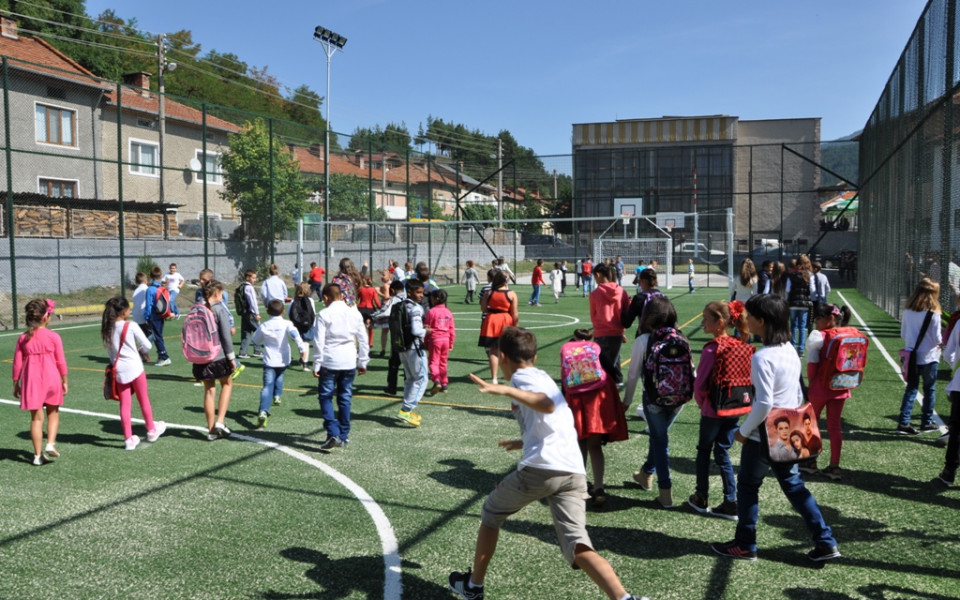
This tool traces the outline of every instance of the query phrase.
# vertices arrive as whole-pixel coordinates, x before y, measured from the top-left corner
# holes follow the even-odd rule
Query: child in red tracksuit
[[[444,290],[438,289],[430,293],[429,300],[431,307],[424,319],[424,326],[429,333],[426,338],[426,345],[429,355],[429,369],[430,377],[434,384],[430,394],[435,394],[439,391],[446,393],[448,389],[447,363],[449,354],[453,349],[456,337],[455,324],[452,313],[446,306],[447,294]]]

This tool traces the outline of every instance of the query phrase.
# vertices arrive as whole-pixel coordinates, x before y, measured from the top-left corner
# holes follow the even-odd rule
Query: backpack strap
[[[129,327],[130,323],[129,321],[125,321],[123,326],[119,343],[116,356],[114,360],[111,365],[112,368],[115,368],[117,362],[118,362],[125,340]]]

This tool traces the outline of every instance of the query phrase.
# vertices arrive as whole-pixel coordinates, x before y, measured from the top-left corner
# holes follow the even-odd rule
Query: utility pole
[[[498,138],[497,141],[498,179],[497,198],[498,202],[497,206],[498,224],[498,228],[503,229],[502,219],[503,221],[503,177],[502,173],[503,165],[503,156],[502,139]]]
[[[158,152],[159,174],[159,201],[161,204],[165,203],[164,174],[164,148],[165,126],[165,97],[164,72],[166,68],[165,49],[165,35],[161,33],[157,35],[158,79],[158,131],[159,135]]]

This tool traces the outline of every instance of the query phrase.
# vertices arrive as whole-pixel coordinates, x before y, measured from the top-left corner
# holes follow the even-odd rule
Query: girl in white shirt
[[[907,303],[901,322],[901,335],[905,350],[912,350],[914,362],[909,368],[908,380],[902,399],[898,425],[896,432],[900,434],[913,435],[923,432],[939,430],[932,420],[935,406],[935,387],[938,365],[940,358],[940,341],[941,307],[938,300],[940,289],[939,283],[928,278],[922,278]],[[922,407],[920,429],[918,430],[910,424],[912,410],[921,382],[923,386],[924,399]],[[918,341],[918,337],[929,312],[930,321],[922,339]]]
[[[137,323],[127,321],[131,313],[130,303],[124,298],[118,296],[107,301],[102,316],[101,335],[108,352],[111,363],[115,363],[116,368],[115,372],[119,396],[121,423],[125,440],[125,450],[134,450],[140,442],[140,438],[132,433],[131,414],[131,392],[136,394],[147,429],[147,442],[155,442],[166,429],[166,424],[162,421],[154,421],[148,394],[146,378],[141,355],[147,353],[152,345]]]

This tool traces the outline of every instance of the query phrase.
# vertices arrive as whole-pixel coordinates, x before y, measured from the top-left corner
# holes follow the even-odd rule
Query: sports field
[[[470,567],[482,501],[499,479],[514,468],[519,454],[502,451],[495,442],[519,435],[504,398],[481,396],[467,380],[469,372],[489,377],[486,360],[476,343],[480,315],[476,305],[463,305],[461,288],[451,288],[450,307],[457,319],[458,339],[450,362],[451,390],[422,402],[423,426],[415,430],[395,419],[400,399],[382,394],[387,360],[375,357],[368,373],[357,378],[350,445],[327,454],[317,450],[324,438],[312,374],[294,370],[287,373],[282,406],[274,407],[267,429],[255,430],[261,368],[253,359],[236,382],[227,423],[235,433],[232,439],[206,442],[201,396],[179,351],[179,321],[168,322],[166,335],[174,365],[164,368],[146,367],[155,416],[171,425],[159,442],[124,451],[116,404],[101,398],[102,371],[107,361],[96,324],[72,324],[61,327],[70,371],[70,390],[62,413],[57,462],[38,468],[30,465],[29,416],[13,402],[9,377],[0,389],[0,575],[0,598],[248,598],[252,599],[445,598],[447,574]],[[607,507],[588,514],[589,531],[597,549],[610,561],[631,593],[657,599],[736,598],[942,600],[960,597],[960,492],[931,482],[943,465],[943,449],[934,446],[935,434],[910,437],[893,435],[903,384],[888,357],[900,348],[899,325],[853,290],[839,290],[830,299],[850,305],[872,335],[866,380],[846,406],[842,481],[805,476],[839,542],[843,558],[817,569],[804,555],[813,546],[803,524],[770,477],[761,491],[758,562],[733,561],[712,554],[708,543],[732,539],[734,522],[698,515],[685,506],[665,511],[630,478],[647,453],[644,424],[630,414],[630,440],[607,446]],[[486,597],[513,600],[602,598],[587,576],[564,566],[546,505],[533,504],[507,522],[486,581]],[[589,323],[587,303],[575,289],[556,306],[547,294],[542,308],[527,307],[528,288],[520,286],[521,325],[534,329],[539,339],[539,366],[559,377],[558,349],[578,324]],[[670,433],[675,500],[679,503],[693,492],[699,412],[687,405]],[[724,297],[726,288],[702,289],[691,295],[682,287],[670,292],[695,351],[708,339],[697,327],[704,302]],[[17,332],[0,334],[0,357],[9,367]],[[712,479],[711,506],[719,501],[719,476]],[[939,412],[950,412],[940,381]],[[135,423],[134,432],[144,438],[143,425]]]

